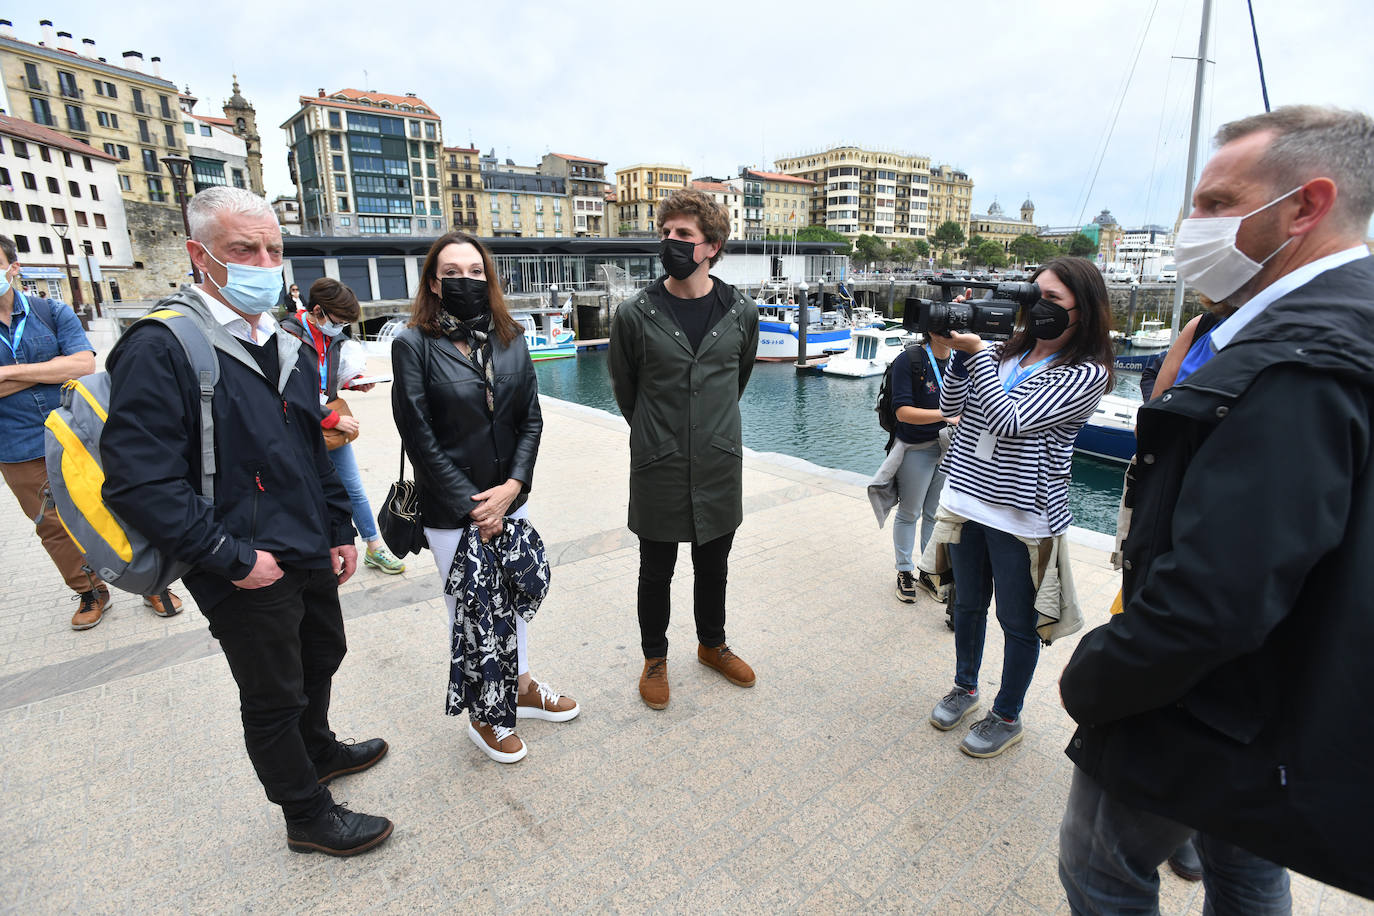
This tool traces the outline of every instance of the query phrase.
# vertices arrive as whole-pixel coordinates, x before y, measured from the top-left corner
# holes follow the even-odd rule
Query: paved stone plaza
[[[745,461],[745,519],[732,552],[728,640],[759,674],[755,689],[738,689],[695,661],[689,558],[680,558],[670,656],[671,706],[660,713],[645,708],[635,691],[641,663],[635,612],[636,542],[626,529],[628,443],[622,420],[574,405],[544,400],[545,431],[529,513],[551,552],[553,588],[530,629],[533,674],[577,698],[584,712],[570,723],[521,722],[530,755],[510,768],[491,763],[468,742],[462,720],[443,716],[448,644],[438,578],[427,552],[395,578],[364,568],[342,590],[351,651],[335,681],[332,722],[341,737],[386,737],[392,752],[373,770],[334,782],[335,799],[396,821],[393,838],[373,853],[346,860],[289,853],[279,812],[266,801],[243,749],[234,683],[196,608],[165,621],[122,592],[98,628],[78,633],[68,627],[74,605],[10,494],[0,500],[0,779],[8,849],[0,862],[1,909],[16,913],[409,912],[1066,913],[1056,870],[1057,830],[1072,768],[1061,751],[1073,731],[1054,687],[1074,641],[1046,648],[1025,708],[1025,741],[998,759],[976,761],[957,752],[961,729],[942,734],[927,724],[928,711],[952,681],[953,650],[940,605],[896,601],[889,530],[878,531],[858,477],[752,453]],[[398,444],[385,387],[348,398],[363,427],[356,447],[370,495],[379,502],[397,469]],[[1102,621],[1117,586],[1101,537],[1083,533],[1074,558],[1075,578],[1091,626]],[[1295,875],[1295,910],[1300,913],[1374,913],[1374,905]],[[1164,869],[1162,907],[1165,913],[1201,913],[1202,894]],[[995,693],[1001,665],[1000,639],[989,636],[982,687]]]

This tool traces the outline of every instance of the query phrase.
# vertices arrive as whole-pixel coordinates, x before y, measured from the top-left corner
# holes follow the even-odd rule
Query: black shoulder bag
[[[398,557],[404,557],[412,553],[417,554],[428,546],[421,520],[418,489],[414,480],[405,479],[405,448],[403,440],[401,444],[399,478],[391,487],[377,514],[378,531],[390,551]],[[428,349],[430,343],[422,332],[421,336],[423,373],[427,376],[429,364]]]

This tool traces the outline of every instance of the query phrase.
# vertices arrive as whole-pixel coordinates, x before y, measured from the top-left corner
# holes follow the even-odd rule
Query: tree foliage
[[[930,237],[931,243],[943,253],[947,253],[949,249],[958,247],[964,243],[965,235],[958,223],[954,221],[944,221]]]
[[[1068,239],[1064,247],[1064,251],[1071,256],[1084,257],[1094,257],[1098,252],[1098,244],[1085,234],[1080,231]]]
[[[889,248],[882,240],[872,235],[862,234],[854,241],[855,256],[865,263],[878,263],[889,259],[891,255]]]

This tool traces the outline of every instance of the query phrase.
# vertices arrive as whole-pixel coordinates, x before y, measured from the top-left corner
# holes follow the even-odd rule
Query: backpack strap
[[[211,339],[197,308],[185,308],[187,301],[184,290],[161,301],[155,310],[137,320],[134,325],[147,321],[157,322],[171,331],[182,347],[194,374],[199,391],[201,458],[201,496],[208,502],[214,502],[214,477],[217,470],[212,405],[214,390],[219,378],[219,365]]]

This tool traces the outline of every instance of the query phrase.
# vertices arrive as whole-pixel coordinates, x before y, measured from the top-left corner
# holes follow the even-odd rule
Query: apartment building
[[[785,173],[743,169],[741,173],[741,179],[755,184],[762,205],[759,214],[763,237],[788,236],[809,224],[811,202],[817,185],[814,181]]]
[[[24,292],[80,305],[98,305],[125,298],[130,272],[134,267],[117,159],[54,130],[0,114],[0,185],[8,189],[0,201],[0,231],[14,239],[20,264],[20,287]]]
[[[297,199],[293,196],[285,195],[279,195],[271,201],[271,205],[281,226],[283,235],[301,235],[301,228],[300,212]]]
[[[542,238],[562,237],[568,234],[569,222],[565,219],[568,201],[568,179],[544,174],[538,166],[519,166],[509,159],[499,163],[493,150],[480,159],[481,177],[490,225],[490,236],[497,238]]]
[[[21,41],[10,21],[0,19],[0,75],[3,79],[5,109],[10,115],[56,131],[115,158],[118,190],[123,200],[136,268],[125,276],[121,291],[124,299],[145,299],[164,296],[185,281],[185,230],[171,179],[161,160],[169,154],[186,155],[177,85],[162,76],[159,56],[146,60],[140,51],[124,51],[115,64],[100,55],[91,37],[77,42],[69,31],[55,31],[51,19],[39,21],[40,41]]]
[[[477,148],[455,147],[443,147],[443,169],[446,176],[444,190],[448,198],[449,224],[452,229],[463,231],[474,236],[487,237],[491,235],[490,217],[481,179],[480,153]]]
[[[442,135],[440,115],[413,93],[395,95],[349,88],[299,97],[300,108],[282,124],[289,150],[288,163],[300,206],[303,235],[408,235],[433,236],[443,233],[448,222],[441,189]]]
[[[849,236],[868,234],[895,240],[925,237],[933,227],[929,222],[930,160],[928,156],[844,146],[824,151],[780,159],[775,163],[778,172],[813,182],[807,225],[819,225]]]
[[[566,179],[569,211],[573,217],[569,235],[583,237],[607,237],[604,191],[610,186],[605,177],[606,162],[572,154],[548,153],[541,159],[540,170],[543,174]]]
[[[186,152],[192,163],[188,176],[191,187],[187,191],[196,193],[214,186],[249,187],[249,174],[247,142],[237,132],[234,121],[230,119],[198,114],[193,110],[199,100],[187,90],[179,95]]]
[[[657,234],[655,210],[658,203],[676,191],[686,189],[689,185],[691,173],[686,167],[663,164],[636,164],[616,171],[616,188],[618,217],[617,236],[652,236]]]
[[[930,168],[928,230],[932,233],[944,222],[951,221],[958,224],[966,237],[970,234],[971,203],[973,184],[967,173],[948,165],[941,165]]]

